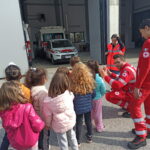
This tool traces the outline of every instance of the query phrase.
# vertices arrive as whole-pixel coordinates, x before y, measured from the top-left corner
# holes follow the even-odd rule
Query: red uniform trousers
[[[112,91],[105,94],[106,100],[123,108],[125,108],[129,113],[130,111],[130,104],[133,98],[132,99],[133,95],[132,97],[133,94],[132,93],[121,90],[117,91]]]
[[[141,92],[141,97],[139,99],[135,99],[135,97],[132,101],[131,106],[132,110],[131,108],[131,116],[134,122],[136,135],[140,136],[141,137],[145,137],[147,136],[147,132],[150,132],[150,90],[148,90],[142,89]],[[142,115],[142,112],[141,107],[144,102],[145,114],[146,114],[145,119],[145,121]]]

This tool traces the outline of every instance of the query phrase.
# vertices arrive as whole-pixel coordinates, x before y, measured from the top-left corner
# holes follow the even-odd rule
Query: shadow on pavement
[[[123,112],[123,110],[116,108],[112,106],[103,106],[103,119],[106,119],[119,118],[123,116],[118,115],[118,112]]]
[[[123,140],[119,139],[121,140],[108,138],[100,137],[94,137],[93,140],[93,142],[101,144],[109,145],[123,147],[124,149],[128,149],[127,146],[127,142],[128,144],[129,140]]]
[[[134,137],[134,136],[131,131],[127,132],[113,132],[109,131],[105,131],[101,133],[94,133],[95,136],[99,136],[100,134],[100,137],[109,137],[112,138],[110,137],[116,138],[114,137],[118,138],[116,137],[123,138],[127,138]]]

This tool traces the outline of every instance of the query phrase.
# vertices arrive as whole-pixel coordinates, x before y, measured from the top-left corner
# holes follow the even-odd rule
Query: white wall
[[[108,13],[109,21],[109,29],[108,32],[109,30],[108,37],[110,37],[111,37],[112,34],[119,34],[119,0],[109,0],[109,15]],[[109,42],[110,42],[110,38],[109,38]]]
[[[0,18],[1,22],[0,29],[0,39],[1,43],[0,50],[1,53],[0,54],[1,65],[0,70],[0,77],[3,77],[4,75],[4,69],[8,66],[9,62],[13,62],[19,66],[21,69],[23,74],[24,73],[27,71],[28,67],[27,57],[25,48],[25,44],[23,32],[22,23],[20,14],[20,10],[18,0],[12,0],[14,1],[6,0],[1,0],[0,11]]]

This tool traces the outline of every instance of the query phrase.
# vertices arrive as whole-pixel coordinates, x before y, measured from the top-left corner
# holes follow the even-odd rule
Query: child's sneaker
[[[106,129],[100,129],[102,130],[96,129],[96,132],[100,133],[104,131]]]
[[[105,126],[102,126],[104,127],[100,129],[96,129],[96,132],[100,133],[104,131],[105,131]]]
[[[81,143],[78,143],[78,147],[80,148],[81,147]]]
[[[87,135],[87,143],[92,143],[92,135]]]

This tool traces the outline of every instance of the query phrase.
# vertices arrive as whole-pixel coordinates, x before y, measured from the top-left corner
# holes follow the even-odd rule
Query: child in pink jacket
[[[74,109],[73,102],[74,96],[72,92],[70,92],[70,82],[67,75],[65,73],[61,72],[56,72],[52,79],[52,80],[50,84],[49,91],[48,93],[49,97],[45,98],[43,106],[43,115],[46,125],[47,128],[50,128],[54,130],[54,131],[57,135],[58,143],[61,150],[68,150],[68,143],[67,136],[68,136],[72,150],[78,150],[78,146],[75,133],[73,129],[73,128],[75,124],[76,117]]]
[[[35,112],[31,104],[26,102],[28,102],[28,101],[23,95],[20,85],[17,81],[8,81],[3,84],[0,90],[0,116],[2,120],[2,124],[4,128],[7,133],[7,136],[11,145],[11,146],[17,150],[38,150],[38,141],[39,133],[44,127],[44,123],[40,118]]]
[[[25,79],[27,87],[31,89],[31,95],[33,106],[38,115],[42,118],[42,112],[43,102],[45,98],[46,97],[48,96],[48,92],[45,86],[45,84],[47,80],[47,74],[45,69],[41,68],[30,68],[27,73],[26,75],[26,79]],[[43,129],[40,134],[39,139],[39,141],[38,146],[40,150],[49,150],[49,143],[50,131]]]

